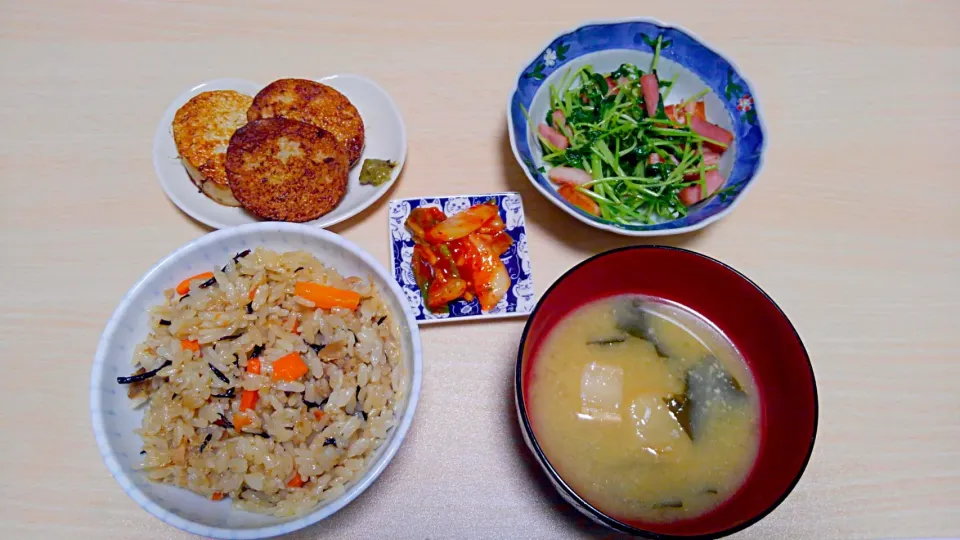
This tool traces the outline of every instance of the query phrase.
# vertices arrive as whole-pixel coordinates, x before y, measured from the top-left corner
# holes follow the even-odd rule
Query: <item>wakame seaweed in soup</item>
[[[619,519],[666,522],[700,515],[718,506],[740,488],[755,460],[759,439],[759,404],[753,378],[735,347],[709,323],[687,309],[647,296],[624,295],[591,302],[568,315],[551,330],[533,364],[528,404],[533,432],[547,459],[571,488],[596,508]]]

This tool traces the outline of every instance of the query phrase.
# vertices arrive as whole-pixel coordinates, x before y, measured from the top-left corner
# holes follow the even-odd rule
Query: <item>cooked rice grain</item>
[[[378,320],[394,321],[373,283],[357,277],[344,278],[305,251],[278,253],[260,247],[213,270],[216,284],[205,288],[193,287],[185,298],[167,289],[165,302],[151,309],[152,332],[133,352],[134,369],[154,370],[169,360],[172,364],[141,384],[135,404],[148,395],[140,435],[144,443],[143,472],[151,480],[183,487],[210,498],[216,493],[230,497],[239,508],[282,516],[303,514],[322,501],[336,497],[363,472],[395,421],[395,409],[405,396],[407,379],[395,326]],[[363,298],[357,311],[314,309],[313,303],[293,294],[297,281],[310,281],[355,291]],[[299,353],[311,371],[296,381],[273,381],[271,362],[293,352]],[[254,410],[239,411],[242,390],[257,390],[260,394]],[[257,346],[262,365],[260,375],[246,373],[247,362]],[[239,432],[231,426],[235,414],[244,414],[252,421]],[[181,340],[194,340],[200,343],[200,352],[181,349]],[[304,482],[301,488],[286,486],[297,473]],[[220,371],[229,382],[220,379],[210,366]],[[213,398],[233,390],[233,397]],[[300,326],[294,334],[294,317]]]

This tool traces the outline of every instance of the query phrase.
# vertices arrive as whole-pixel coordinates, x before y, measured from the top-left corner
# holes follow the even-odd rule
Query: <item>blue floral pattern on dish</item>
[[[576,58],[600,51],[623,49],[652,52],[658,35],[663,37],[662,57],[680,64],[693,73],[720,99],[732,121],[737,145],[734,166],[721,194],[696,207],[685,217],[671,221],[648,225],[624,225],[602,220],[562,202],[590,220],[629,231],[667,231],[675,229],[697,228],[698,224],[711,221],[729,209],[755,176],[761,164],[766,138],[757,108],[755,95],[748,83],[728,60],[702,43],[684,30],[645,20],[587,24],[555,39],[522,71],[510,100],[508,113],[512,124],[511,138],[518,156],[530,179],[559,200],[545,174],[535,166],[524,110],[529,110],[536,94],[547,77]]]
[[[389,207],[389,223],[391,258],[394,276],[406,296],[409,309],[419,322],[437,322],[447,320],[463,320],[528,315],[535,305],[535,298],[522,203],[519,193],[506,192],[481,195],[446,197],[413,198],[391,201]],[[418,207],[436,207],[441,209],[449,216],[476,204],[486,202],[494,199],[500,209],[500,215],[506,226],[506,232],[513,238],[514,244],[500,256],[511,278],[511,286],[502,300],[490,311],[482,312],[476,299],[470,302],[460,300],[450,303],[449,313],[435,313],[426,308],[414,278],[411,263],[414,241],[403,224],[412,210]]]

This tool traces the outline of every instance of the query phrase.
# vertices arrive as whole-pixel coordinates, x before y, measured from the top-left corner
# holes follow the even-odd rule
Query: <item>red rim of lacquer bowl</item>
[[[818,424],[819,406],[813,368],[799,335],[779,306],[761,289],[738,271],[710,257],[680,248],[652,245],[620,248],[591,257],[570,269],[545,292],[527,321],[520,342],[516,364],[515,395],[520,423],[534,455],[559,491],[581,511],[614,530],[660,540],[722,537],[740,531],[762,519],[780,505],[797,485],[812,455]],[[533,363],[546,336],[557,322],[577,307],[601,298],[626,293],[646,294],[675,302],[703,316],[725,334],[741,352],[753,375],[760,395],[760,441],[756,461],[740,489],[718,507],[698,517],[666,523],[621,520],[602,512],[576,493],[552,466],[538,442],[528,414],[526,395]],[[530,352],[525,354],[528,343],[532,343]]]

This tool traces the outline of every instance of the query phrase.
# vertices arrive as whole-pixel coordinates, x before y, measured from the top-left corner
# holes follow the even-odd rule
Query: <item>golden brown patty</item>
[[[364,124],[359,112],[348,99],[338,91],[326,85],[314,81],[299,79],[280,79],[269,84],[255,96],[247,115],[249,121],[263,118],[284,117],[312,124],[332,133],[337,139],[346,152],[351,165],[355,164],[360,157],[364,146]]]
[[[247,122],[246,113],[252,103],[252,97],[230,90],[202,92],[191,99],[176,112],[173,124],[173,135],[181,160],[194,183],[209,197],[222,204],[234,206],[240,205],[230,191],[224,166],[224,162],[228,144],[235,131]]]
[[[265,219],[298,222],[309,221],[327,213],[335,207],[345,193],[349,163],[346,155],[333,135],[315,126],[286,118],[270,118],[253,121],[236,131],[230,142],[226,157],[226,171],[230,186],[244,208]]]

